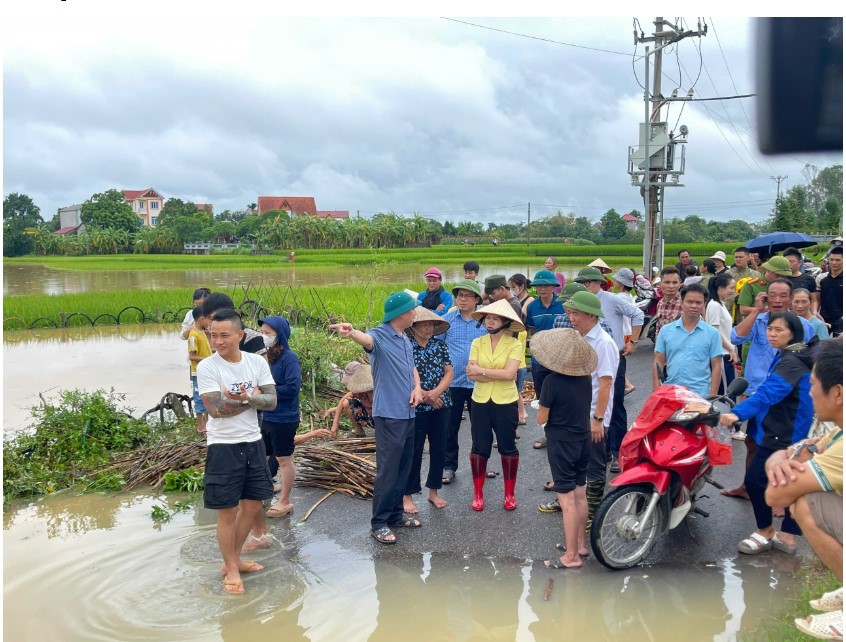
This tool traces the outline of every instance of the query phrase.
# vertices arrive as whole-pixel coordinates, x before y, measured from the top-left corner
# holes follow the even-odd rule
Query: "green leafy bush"
[[[198,492],[204,488],[204,475],[202,471],[192,468],[177,471],[173,470],[166,473],[163,478],[163,490],[166,492],[185,492],[194,493]]]

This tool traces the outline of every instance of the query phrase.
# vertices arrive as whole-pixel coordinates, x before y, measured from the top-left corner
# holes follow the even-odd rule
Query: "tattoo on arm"
[[[239,401],[224,398],[220,392],[202,393],[203,402],[209,415],[214,418],[232,417],[242,413],[248,408]]]
[[[259,386],[261,393],[254,396],[250,399],[249,406],[259,410],[271,410],[275,408],[277,403],[276,389],[274,384],[268,384]]]

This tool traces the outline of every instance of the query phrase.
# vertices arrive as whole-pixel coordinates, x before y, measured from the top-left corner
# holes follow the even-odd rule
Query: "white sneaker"
[[[539,408],[539,399],[536,399],[530,402],[531,409],[532,408],[536,410]]]
[[[736,431],[731,434],[731,438],[735,440],[743,441],[745,440],[747,436],[745,432],[741,431],[737,430],[739,431]]]

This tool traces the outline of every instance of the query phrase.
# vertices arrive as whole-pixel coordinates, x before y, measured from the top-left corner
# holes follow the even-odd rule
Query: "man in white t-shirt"
[[[256,410],[272,410],[277,405],[275,384],[266,360],[260,356],[240,351],[239,344],[244,335],[241,317],[233,310],[221,310],[212,317],[210,327],[210,341],[216,353],[200,362],[197,367],[198,388],[209,415],[206,432],[208,447],[204,479],[204,506],[218,511],[217,539],[223,557],[224,589],[229,594],[244,593],[241,573],[263,570],[260,564],[240,560],[240,552],[252,525],[262,509],[262,502],[273,495],[273,486],[257,418]]]

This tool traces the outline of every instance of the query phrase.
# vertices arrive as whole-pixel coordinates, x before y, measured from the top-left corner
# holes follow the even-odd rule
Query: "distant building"
[[[318,214],[314,197],[259,196],[257,200],[258,204],[258,212],[260,215],[272,210],[282,210],[287,212],[292,218],[301,215],[307,215],[316,216]]]
[[[143,190],[123,190],[124,198],[131,206],[134,213],[139,216],[143,225],[149,227],[154,227],[157,223],[158,217],[163,207],[164,199],[157,191],[151,188]]]
[[[82,204],[77,204],[58,209],[60,221],[60,229],[54,233],[58,235],[81,234],[84,230],[84,226],[81,222],[81,210]]]
[[[626,214],[621,217],[626,224],[627,229],[636,232],[640,229],[641,220],[631,214]]]
[[[213,205],[205,203],[195,203],[196,207],[199,211],[203,211],[207,213],[211,216],[213,216]]]
[[[349,218],[349,211],[317,211],[315,215],[319,218],[347,219]]]

